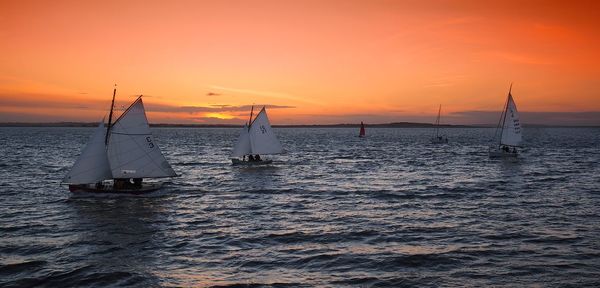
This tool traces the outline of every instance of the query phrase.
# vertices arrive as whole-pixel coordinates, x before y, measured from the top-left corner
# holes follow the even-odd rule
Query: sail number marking
[[[152,149],[153,147],[154,149],[154,145],[152,141],[151,137],[147,136],[149,137],[146,137],[146,140],[148,144],[148,147]]]
[[[265,125],[261,125],[260,128],[260,129],[263,135],[264,134],[268,131],[267,130],[264,126]]]

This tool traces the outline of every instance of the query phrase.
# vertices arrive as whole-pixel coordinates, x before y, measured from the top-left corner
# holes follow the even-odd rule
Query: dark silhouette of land
[[[10,122],[0,123],[0,127],[95,127],[99,124],[96,122],[62,122],[40,123]],[[365,123],[367,128],[434,128],[436,125],[429,123],[403,122],[372,124]],[[192,128],[239,128],[244,125],[222,124],[180,124],[156,123],[149,126],[154,127]],[[290,125],[271,125],[275,128],[356,128],[360,127],[360,123],[346,123],[342,124],[304,124]],[[523,124],[523,127],[542,128],[558,127],[579,128],[600,128],[598,125],[551,125],[529,124]],[[454,125],[447,124],[441,124],[439,128],[492,128],[497,126],[494,124]]]

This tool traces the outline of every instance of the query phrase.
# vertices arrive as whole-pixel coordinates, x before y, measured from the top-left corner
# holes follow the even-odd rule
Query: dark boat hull
[[[232,165],[247,166],[259,166],[271,164],[273,161],[269,159],[268,160],[254,161],[244,161],[237,159],[233,158],[232,160],[231,158],[232,164]]]
[[[512,152],[510,151],[508,152],[501,149],[497,149],[491,148],[493,149],[489,149],[489,157],[492,158],[506,158],[513,159],[518,157],[518,153],[516,152]]]
[[[69,190],[73,193],[87,193],[110,194],[132,194],[134,195],[145,194],[157,191],[162,187],[162,183],[153,183],[151,184],[143,183],[140,188],[119,189],[115,189],[112,185],[104,185],[101,187],[97,187],[96,184],[89,184],[69,185]]]
[[[432,138],[431,141],[432,144],[447,144],[448,142],[448,138]]]

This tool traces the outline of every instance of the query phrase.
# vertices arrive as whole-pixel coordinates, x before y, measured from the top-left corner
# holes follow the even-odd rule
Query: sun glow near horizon
[[[481,3],[477,1],[326,1],[240,1],[233,3],[193,1],[101,1],[52,1],[5,1],[0,4],[0,34],[3,39],[0,58],[0,122],[94,121],[107,113],[113,83],[119,83],[117,97],[120,107],[132,101],[135,95],[144,94],[150,121],[157,123],[244,123],[249,113],[248,105],[269,105],[269,116],[275,124],[381,123],[406,121],[432,122],[441,103],[444,123],[456,124],[484,123],[501,108],[510,83],[515,82],[513,93],[521,111],[530,112],[530,122],[558,121],[591,124],[600,119],[600,97],[597,83],[600,72],[598,28],[600,20],[594,15],[600,6],[595,2],[509,1],[501,3]],[[577,113],[592,113],[596,118],[576,117]],[[562,117],[547,118],[557,113]]]

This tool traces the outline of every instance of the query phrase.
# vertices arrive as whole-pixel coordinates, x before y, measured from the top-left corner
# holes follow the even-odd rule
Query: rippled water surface
[[[0,286],[14,287],[27,286],[221,286],[250,284],[297,287],[302,286],[502,286],[547,285],[600,286],[600,129],[525,129],[525,147],[519,161],[489,160],[486,149],[494,129],[448,129],[450,145],[429,145],[430,129],[368,129],[366,139],[356,138],[357,129],[275,129],[288,154],[274,157],[275,165],[259,168],[231,167],[228,156],[239,129],[153,128],[157,142],[180,177],[169,180],[161,192],[146,196],[74,196],[60,183],[94,128],[0,128]]]

